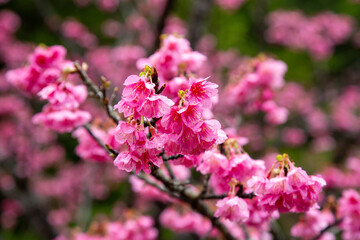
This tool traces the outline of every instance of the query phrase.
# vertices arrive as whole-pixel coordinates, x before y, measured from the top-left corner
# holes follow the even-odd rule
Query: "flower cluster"
[[[80,128],[75,130],[72,135],[75,139],[76,137],[79,143],[75,150],[75,151],[82,159],[91,161],[100,162],[110,161],[112,159],[103,147],[98,144],[85,128]],[[90,130],[98,139],[109,146],[113,149],[119,149],[120,147],[116,140],[114,135],[115,129],[111,128],[106,131],[98,127],[92,126]]]
[[[86,48],[92,48],[96,46],[98,41],[96,36],[94,34],[90,33],[86,26],[74,19],[68,19],[62,23],[61,30],[63,36],[75,42],[80,46]]]
[[[197,155],[207,150],[210,150],[213,146],[222,143],[227,139],[226,134],[221,129],[220,123],[216,120],[203,120],[203,113],[204,109],[200,103],[195,103],[198,99],[195,97],[195,101],[191,101],[185,92],[180,92],[181,98],[179,105],[173,106],[170,112],[165,115],[161,120],[159,126],[159,131],[168,135],[169,140],[165,145],[166,152],[170,154],[184,154]],[[205,84],[199,90],[199,94],[205,93],[201,103],[206,101],[207,92]],[[192,96],[191,90],[188,96]],[[205,83],[206,80],[202,80]]]
[[[334,126],[335,128],[349,132],[354,132],[358,133],[360,130],[360,118],[358,112],[360,109],[360,89],[356,86],[348,86],[336,100],[333,104],[333,112],[332,116],[334,121]]]
[[[327,227],[335,221],[335,217],[334,216],[329,209],[325,209],[321,211],[316,209],[309,209],[311,210],[307,211],[303,218],[296,224],[291,228],[291,235],[295,237],[300,237],[303,239],[312,239],[318,236],[321,232],[321,231]],[[334,235],[333,238],[335,239]]]
[[[360,224],[358,220],[360,216],[360,195],[357,191],[353,189],[343,191],[342,197],[338,200],[338,215],[342,220],[340,227],[343,231],[342,238],[346,240],[355,239],[360,239]]]
[[[210,150],[200,155],[200,160],[197,169],[199,171],[203,174],[211,174],[210,182],[213,187],[215,192],[220,194],[229,191],[229,184],[231,181],[235,181],[240,184],[243,184],[253,176],[261,176],[264,174],[265,166],[264,162],[261,160],[255,160],[250,157],[247,153],[243,151],[237,139],[230,138],[224,142],[223,147],[225,154],[221,154],[217,149]]]
[[[106,240],[110,239],[117,240],[138,239],[147,240],[153,240],[157,239],[158,235],[158,230],[153,226],[154,222],[152,218],[148,216],[140,216],[133,219],[127,219],[126,221],[122,222],[94,223],[90,226],[89,233],[78,233],[74,234],[73,239],[76,240]],[[61,240],[66,239],[64,236],[56,237],[56,240]]]
[[[261,56],[241,65],[232,77],[233,83],[228,85],[226,93],[227,97],[228,105],[234,105],[241,108],[244,114],[253,114],[261,111],[266,113],[266,120],[271,124],[275,125],[284,123],[287,119],[288,112],[285,108],[278,106],[275,101],[274,96],[274,92],[280,89],[284,84],[284,76],[287,70],[286,64],[280,60],[276,60],[262,56]]]
[[[220,217],[220,216],[224,218],[234,222],[243,221],[247,220],[249,217],[249,211],[247,207],[247,203],[242,199],[236,196],[231,195],[223,199],[218,201],[216,205],[217,209],[214,215],[216,217]]]
[[[360,184],[360,166],[359,168],[360,158],[358,157],[352,156],[346,159],[344,169],[340,169],[335,166],[331,166],[327,167],[323,170],[322,175],[326,181],[327,183],[327,187],[330,188],[359,188]]]
[[[168,35],[163,39],[161,48],[147,59],[140,59],[137,63],[138,69],[143,69],[147,65],[155,67],[159,74],[159,78],[162,82],[168,84],[164,94],[170,97],[177,97],[178,90],[184,90],[188,88],[189,82],[185,76],[187,74],[199,71],[207,59],[204,55],[196,51],[192,51],[189,41],[183,38],[177,37],[173,35]]]
[[[87,95],[87,91],[85,86],[81,85],[75,86],[68,82],[63,81],[58,83],[50,84],[41,90],[38,94],[43,100],[47,100],[49,102],[43,108],[42,112],[37,114],[33,116],[33,122],[36,124],[40,124],[59,132],[69,132],[73,130],[77,127],[83,125],[91,120],[91,116],[88,112],[79,109],[80,104],[86,100]]]
[[[316,176],[308,176],[306,172],[300,168],[295,166],[289,159],[288,154],[277,156],[277,162],[272,167],[265,177],[254,177],[248,181],[248,184],[260,198],[261,204],[267,211],[271,211],[278,210],[282,213],[287,212],[304,212],[317,205],[317,201],[322,187],[326,185],[326,183],[323,178]]]
[[[73,68],[71,62],[65,60],[66,51],[64,47],[60,46],[53,46],[48,48],[40,46],[36,48],[33,54],[28,58],[29,65],[24,67],[13,70],[7,72],[6,77],[8,81],[20,89],[28,93],[32,94],[36,94],[50,83],[54,83],[60,78],[64,71],[68,71],[69,69]]]
[[[142,169],[149,174],[149,162],[159,167],[162,162],[161,158],[157,156],[164,147],[167,154],[186,154],[197,155],[205,151],[210,149],[215,145],[223,142],[226,138],[225,133],[221,130],[221,126],[219,122],[215,120],[204,120],[203,117],[204,108],[209,106],[211,99],[217,94],[216,85],[207,81],[207,79],[197,79],[191,78],[189,88],[184,91],[179,91],[179,99],[177,105],[171,100],[160,93],[158,76],[156,70],[146,67],[144,72],[138,76],[133,75],[127,78],[124,84],[125,86],[122,94],[122,98],[114,108],[128,118],[128,122],[120,122],[117,128],[117,134],[116,138],[120,144],[126,144],[130,151],[120,153],[114,162],[119,168],[127,171],[131,171],[135,168],[137,173]],[[150,125],[150,119],[160,119],[157,123],[157,129]],[[145,127],[144,122],[144,118],[150,126]]]
[[[9,71],[6,75],[8,81],[9,81],[17,87],[31,94],[38,94],[42,100],[48,100],[48,104],[44,106],[42,112],[34,115],[33,120],[34,123],[43,125],[59,132],[70,132],[76,127],[80,126],[90,121],[91,117],[89,113],[85,111],[79,110],[79,105],[87,99],[87,90],[83,85],[75,86],[67,81],[68,75],[74,68],[72,62],[65,60],[66,50],[61,46],[43,47],[41,46],[36,48],[34,52],[29,58],[29,66]]]
[[[128,122],[120,122],[116,129],[116,140],[121,144],[127,144],[129,151],[120,153],[117,157],[114,163],[119,168],[130,172],[135,168],[138,173],[142,168],[146,173],[150,173],[149,162],[158,166],[162,163],[162,159],[158,155],[161,149],[167,140],[167,136],[157,132],[153,125],[145,129],[144,123],[144,119],[160,118],[170,111],[173,101],[162,95],[156,94],[158,85],[157,75],[147,76],[153,70],[147,67],[146,75],[139,76],[133,75],[128,77],[124,82],[125,87],[122,94],[122,98],[118,104],[113,107],[125,116],[130,118]],[[147,132],[151,135],[150,139],[147,138]]]
[[[267,18],[270,26],[267,33],[267,40],[272,43],[275,43],[297,49],[307,50],[315,59],[323,59],[329,57],[332,53],[335,46],[344,42],[349,38],[354,28],[353,19],[349,16],[337,14],[329,12],[324,12],[312,17],[308,17],[299,11],[275,11]]]
[[[177,232],[195,232],[198,236],[203,237],[210,231],[210,236],[217,236],[217,231],[214,229],[212,229],[212,225],[210,221],[199,214],[195,212],[187,210],[182,208],[180,212],[173,208],[167,208],[161,213],[160,217],[160,221],[163,226],[173,230]]]

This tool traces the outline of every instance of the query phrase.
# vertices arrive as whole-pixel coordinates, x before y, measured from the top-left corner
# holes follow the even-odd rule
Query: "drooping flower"
[[[294,166],[294,165],[289,159],[288,155],[285,154],[278,157],[278,161],[274,165],[267,175],[264,177],[254,177],[248,181],[248,186],[253,189],[255,194],[259,196],[261,200],[261,205],[268,211],[273,211],[278,209],[281,212],[304,212],[317,205],[317,201],[322,187],[326,185],[326,183],[323,178],[316,176],[308,176],[306,172],[300,168]],[[278,167],[274,168],[276,164]]]
[[[65,109],[61,110],[54,110],[50,107],[45,106],[42,112],[38,113],[33,116],[32,121],[35,124],[40,124],[45,126],[51,129],[62,133],[66,132],[70,132],[77,127],[81,126],[87,123],[91,120],[91,115],[87,111],[77,110],[79,109],[73,110],[69,110]]]
[[[247,203],[242,199],[236,196],[229,196],[225,198],[220,200],[216,203],[217,209],[214,215],[216,217],[224,217],[225,219],[229,219],[230,221],[237,222],[242,221],[242,222],[246,221],[249,217],[249,211],[247,207]]]
[[[114,161],[114,165],[118,167],[119,169],[124,170],[128,172],[135,170],[136,174],[137,174],[142,170],[149,175],[151,171],[149,164],[151,163],[158,167],[160,167],[163,162],[162,158],[158,156],[156,156],[160,153],[154,149],[138,149],[134,151],[124,152],[119,153],[115,160]]]

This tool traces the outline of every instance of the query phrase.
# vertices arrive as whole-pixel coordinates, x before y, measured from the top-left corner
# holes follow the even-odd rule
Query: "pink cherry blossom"
[[[316,176],[308,176],[306,172],[300,168],[294,166],[290,161],[286,155],[281,157],[280,168],[281,169],[274,171],[274,167],[270,170],[266,177],[254,177],[248,181],[248,186],[253,189],[256,194],[260,196],[262,206],[269,211],[279,210],[281,212],[304,212],[312,207],[317,205],[318,196],[322,188],[326,183],[323,178]]]
[[[327,209],[321,211],[314,209],[309,209],[311,210],[307,211],[303,219],[300,219],[299,223],[295,224],[291,229],[291,235],[295,237],[300,237],[304,239],[311,239],[319,235],[320,232],[335,221],[335,218],[331,211]]]
[[[224,218],[234,222],[245,221],[249,218],[249,210],[248,210],[246,202],[242,199],[236,196],[229,196],[225,198],[220,200],[216,203],[217,209],[214,215],[216,217],[224,217]]]

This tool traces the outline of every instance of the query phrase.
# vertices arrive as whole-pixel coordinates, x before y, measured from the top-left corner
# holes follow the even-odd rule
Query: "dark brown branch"
[[[200,196],[201,199],[205,199],[209,200],[214,199],[220,199],[224,198],[228,196],[228,194],[224,194],[218,195],[214,194],[210,194],[208,195]],[[246,198],[251,199],[255,197],[256,196],[253,192],[248,194],[246,193],[238,193],[237,196],[241,198]]]
[[[207,175],[203,176],[203,185],[202,190],[199,196],[201,199],[201,197],[206,195],[208,190],[208,186],[209,180],[211,176],[210,174],[205,174]]]
[[[164,162],[164,164],[168,172],[170,177],[172,180],[176,180],[175,174],[174,173],[169,163],[168,162]]]
[[[143,180],[148,184],[155,187],[161,191],[166,193],[173,197],[174,197],[187,203],[192,207],[192,209],[198,212],[206,217],[211,220],[212,224],[220,230],[226,239],[231,239],[229,240],[235,239],[230,233],[226,227],[219,221],[219,219],[214,217],[214,213],[210,211],[206,205],[202,202],[197,193],[193,192],[190,188],[185,186],[185,184],[179,182],[171,179],[165,176],[157,167],[151,166],[151,175],[161,182],[165,186],[163,187],[149,180],[141,174],[136,176]],[[106,148],[105,144],[101,143],[101,140],[97,138],[94,134],[90,133],[92,129],[87,128],[91,136],[104,148]],[[164,156],[162,152],[163,159],[166,156]],[[170,156],[169,158],[174,156]]]
[[[153,182],[147,178],[145,174],[139,173],[141,174],[137,174],[139,175],[133,174],[142,180],[147,184],[152,186],[156,188],[162,192],[163,192],[173,197],[177,198],[179,197],[175,194],[167,190],[167,189],[160,185],[154,182]]]
[[[162,157],[164,162],[165,161],[166,161],[178,159],[183,157],[183,155],[182,154],[178,154],[176,155],[167,156],[163,155]]]

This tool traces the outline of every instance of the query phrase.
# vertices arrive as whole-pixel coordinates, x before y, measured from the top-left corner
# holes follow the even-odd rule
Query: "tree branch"
[[[171,196],[183,201],[189,204],[192,208],[194,210],[211,220],[212,224],[223,234],[225,238],[230,240],[235,239],[224,225],[220,221],[219,219],[214,217],[214,213],[210,211],[206,204],[200,201],[199,194],[192,191],[191,188],[185,186],[185,184],[179,182],[171,179],[165,176],[157,167],[151,166],[151,175],[161,182],[165,188],[162,187],[157,184],[152,182],[140,175],[135,175],[147,183],[168,194]],[[90,92],[94,94],[100,102],[102,102],[107,111],[108,115],[116,124],[120,121],[120,117],[112,108],[109,104],[104,94],[94,83],[88,76],[85,69],[80,66],[78,62],[75,62],[74,64],[77,71]],[[102,141],[93,134],[88,124],[85,127],[89,133],[100,146],[110,153],[115,157],[119,154],[116,151],[112,152]],[[183,157],[183,155],[179,154],[171,156],[165,156],[163,151],[159,156],[163,157],[163,161],[174,160]]]
[[[101,91],[88,76],[86,70],[81,66],[80,65],[78,61],[77,60],[74,64],[76,69],[84,83],[87,87],[97,98],[104,106],[106,110],[108,115],[114,122],[116,125],[121,119],[119,115],[118,115],[116,111],[114,111],[112,106],[110,105],[108,100],[105,95]]]
[[[143,180],[148,184],[173,197],[183,201],[189,204],[192,208],[194,210],[201,214],[207,218],[212,222],[213,226],[217,227],[222,233],[226,239],[231,239],[229,240],[235,239],[224,225],[219,221],[219,219],[214,217],[214,213],[209,210],[206,204],[202,202],[197,193],[193,192],[190,188],[185,186],[185,184],[179,182],[171,179],[165,176],[158,168],[151,165],[151,175],[161,182],[165,187],[165,188],[151,181],[142,175],[142,173],[138,175],[134,174],[134,175]],[[99,138],[94,139],[104,148],[106,148],[105,144],[103,144]],[[96,137],[95,135],[90,133],[91,137]],[[174,158],[174,156],[170,156],[167,158]],[[90,128],[86,129],[91,132]],[[163,158],[166,156],[162,156]]]

